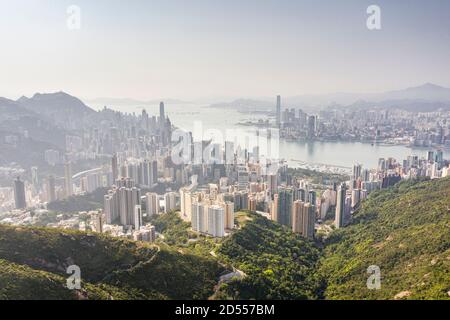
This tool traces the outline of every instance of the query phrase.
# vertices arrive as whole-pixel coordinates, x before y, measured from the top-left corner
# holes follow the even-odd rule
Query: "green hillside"
[[[240,229],[229,238],[225,240],[219,250],[220,257],[225,261],[236,268],[243,271],[246,275],[244,279],[224,285],[221,289],[225,297],[241,299],[317,299],[320,292],[322,283],[315,275],[315,267],[320,255],[320,251],[313,242],[306,240],[298,235],[293,233],[287,228],[280,225],[257,214],[248,212],[237,214]]]
[[[76,265],[80,267],[82,280],[99,288],[111,286],[126,293],[121,298],[148,299],[206,299],[212,294],[214,285],[222,269],[215,261],[197,256],[182,253],[170,248],[162,248],[143,243],[108,237],[100,234],[88,234],[74,231],[40,228],[31,228],[0,226],[0,258],[24,274],[22,278],[37,279],[33,283],[37,284],[42,280],[39,276],[44,274],[37,271],[43,271],[55,278],[51,285],[55,286],[57,282],[65,284],[60,277],[67,278],[66,270],[69,265]],[[10,276],[4,275],[3,281],[10,281]],[[105,298],[105,295],[98,294],[93,298]]]
[[[389,189],[373,193],[356,215],[352,225],[334,232],[328,240],[321,263],[320,272],[327,280],[326,299],[397,299],[401,298],[418,299],[449,299],[450,283],[450,178],[436,180],[421,182],[403,182]],[[381,271],[381,290],[369,290],[366,283],[369,276],[366,269],[372,265],[379,266]]]

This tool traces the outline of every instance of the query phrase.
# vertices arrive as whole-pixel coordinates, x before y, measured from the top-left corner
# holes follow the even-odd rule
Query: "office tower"
[[[164,102],[160,102],[160,119],[161,123],[164,123],[165,121],[165,109]]]
[[[135,205],[134,210],[134,226],[135,230],[140,230],[140,228],[143,224],[142,212],[142,208],[141,205]]]
[[[427,160],[430,162],[434,162],[435,158],[434,155],[434,151],[428,151],[427,154]]]
[[[307,130],[308,138],[311,139],[315,137],[316,133],[316,129],[317,123],[316,125],[317,119],[317,117],[315,116],[309,116],[308,119],[308,125]]]
[[[114,182],[119,178],[118,175],[118,161],[117,154],[114,154],[112,158],[112,163],[111,161],[112,167],[112,181]]]
[[[159,202],[159,198],[157,194],[155,193],[148,193],[146,194],[147,200],[147,216],[150,217],[159,213],[160,209]]]
[[[277,222],[288,227],[292,227],[292,215],[293,193],[293,189],[289,188],[283,188],[278,188],[278,197],[277,218]]]
[[[207,218],[208,212],[208,207],[207,205],[202,203],[196,202],[197,203],[192,203],[191,207],[192,215],[192,221],[191,219],[192,229],[195,231],[203,233],[207,233],[208,231],[208,222]]]
[[[72,172],[72,167],[71,162],[67,162],[64,164],[65,180],[65,196],[68,197],[69,197],[73,195],[73,191]]]
[[[169,192],[164,195],[165,205],[165,213],[168,213],[176,209],[176,193],[174,192]]]
[[[39,191],[40,187],[39,188],[38,172],[38,168],[36,167],[32,167],[31,170],[31,176],[33,191],[36,195]]]
[[[336,228],[340,228],[344,226],[345,222],[345,203],[347,188],[345,183],[342,183],[337,192],[336,209],[335,220],[335,224]]]
[[[14,190],[15,208],[18,209],[22,209],[26,208],[25,190],[25,186],[23,181],[20,180],[20,177],[16,177],[18,178],[14,181]]]
[[[281,123],[281,97],[279,94],[277,97],[276,114],[276,123],[277,127],[280,127]]]
[[[213,205],[213,206],[208,207],[208,234],[209,234],[214,237],[222,237],[225,235],[224,228],[224,209],[221,207],[217,205]]]
[[[49,176],[47,179],[46,184],[46,191],[47,201],[50,202],[56,201],[57,198],[56,195],[55,179],[53,176]]]

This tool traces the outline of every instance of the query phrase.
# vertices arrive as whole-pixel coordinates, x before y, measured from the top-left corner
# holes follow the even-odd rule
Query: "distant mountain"
[[[24,97],[24,96],[17,100],[18,104],[31,111],[38,114],[55,123],[59,126],[66,129],[75,129],[79,126],[81,121],[87,117],[96,113],[95,111],[86,105],[79,99],[64,92],[53,93],[43,94],[37,93],[31,98]]]
[[[397,103],[405,105],[408,102],[450,102],[450,89],[429,83],[419,86],[405,89],[379,93],[368,93],[364,94],[348,93],[337,93],[321,95],[306,95],[290,97],[285,98],[284,101],[287,105],[298,105],[313,106],[317,107],[322,106],[327,106],[331,104],[350,105],[362,101],[370,103],[377,103],[382,102],[386,104],[392,103]]]
[[[242,111],[260,110],[273,110],[275,107],[275,102],[271,103],[273,102],[263,100],[249,99],[237,99],[230,102],[216,103],[211,105],[211,107],[218,108],[225,108],[238,109]]]
[[[312,111],[330,106],[345,106],[372,107],[376,106],[391,107],[398,107],[406,110],[419,111],[432,111],[440,109],[450,110],[450,89],[429,83],[419,86],[405,89],[379,93],[345,93],[347,92],[314,95],[282,96],[282,108],[301,108],[307,111]],[[211,105],[213,107],[230,108],[248,111],[255,110],[264,110],[268,109],[274,111],[276,106],[276,97],[270,98],[265,97],[254,99],[238,99],[228,102],[218,103]]]
[[[85,99],[85,101],[98,110],[102,109],[105,106],[109,107],[115,110],[127,111],[129,112],[130,108],[150,108],[152,107],[159,108],[159,104],[162,100],[167,104],[189,104],[193,102],[175,99],[147,100],[141,100],[126,98],[114,98],[102,97],[104,98]]]
[[[408,89],[392,91],[381,94],[375,96],[375,101],[396,100],[420,100],[438,102],[450,102],[450,88],[447,88],[429,83],[420,86],[407,88]]]
[[[65,146],[65,131],[59,127],[55,126],[53,122],[44,116],[37,113],[23,106],[18,102],[4,98],[0,98],[0,148],[3,152],[0,156],[0,164],[5,164],[12,162],[18,162],[25,166],[29,166],[33,161],[39,165],[43,160],[43,152],[47,149],[63,149]],[[15,144],[6,143],[5,136],[15,136],[18,138]]]

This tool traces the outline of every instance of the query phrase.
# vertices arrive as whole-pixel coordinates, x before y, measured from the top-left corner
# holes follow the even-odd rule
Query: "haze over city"
[[[0,33],[3,49],[0,54],[0,76],[3,96],[16,99],[23,95],[48,92],[65,91],[85,99],[104,97],[118,98],[151,99],[174,98],[187,100],[204,99],[215,101],[245,97],[270,97],[280,94],[287,96],[344,92],[366,93],[381,92],[416,86],[428,82],[450,87],[450,67],[448,60],[450,53],[450,3],[446,1],[376,1],[381,10],[381,30],[368,30],[366,26],[367,15],[366,10],[373,1],[234,1],[121,1],[32,1],[20,0],[12,2],[1,0]],[[80,29],[70,30],[67,26],[69,4],[80,7]]]

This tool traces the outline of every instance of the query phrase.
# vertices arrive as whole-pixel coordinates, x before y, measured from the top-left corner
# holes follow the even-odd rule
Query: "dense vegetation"
[[[82,211],[89,211],[99,209],[103,207],[104,196],[108,190],[107,188],[100,188],[91,193],[84,195],[80,195],[72,196],[66,199],[60,200],[55,201],[48,204],[48,209],[55,212],[72,213]]]
[[[421,182],[407,181],[400,183],[389,189],[373,193],[355,216],[354,222],[349,226],[332,233],[325,248],[324,257],[321,262],[320,272],[328,281],[325,298],[330,299],[396,299],[400,298],[421,299],[449,299],[450,280],[450,178]],[[379,266],[381,273],[381,290],[369,290],[366,283],[369,276],[366,269],[372,265]]]
[[[44,271],[54,276],[57,280],[51,281],[53,285],[64,283],[60,277],[67,278],[66,270],[69,265],[76,265],[80,267],[82,280],[95,286],[96,290],[108,290],[113,298],[153,299],[207,299],[213,292],[213,287],[222,269],[215,261],[190,254],[184,254],[170,248],[161,248],[143,243],[113,238],[98,234],[89,234],[73,231],[63,231],[55,229],[0,226],[0,258],[10,264],[11,268],[16,269],[18,275],[25,274],[23,278],[38,279],[32,283],[38,284],[42,279],[36,276],[44,274],[39,272]],[[46,299],[46,291],[39,291],[37,286],[33,290],[36,299]],[[12,278],[5,272],[1,278],[4,284],[12,283]],[[97,293],[91,298],[104,298],[108,296]],[[122,295],[112,294],[119,289]],[[60,298],[69,297],[67,293]],[[3,296],[10,296],[7,291]]]
[[[314,243],[303,238],[284,227],[257,214],[248,212],[238,214],[238,219],[241,229],[236,232],[229,238],[225,240],[219,250],[220,255],[224,260],[245,273],[246,278],[223,285],[222,290],[225,296],[241,299],[316,299],[321,290],[321,281],[315,277],[315,269],[320,253]]]
[[[299,178],[309,180],[314,184],[330,185],[330,184],[343,182],[349,179],[349,177],[345,175],[333,173],[328,173],[312,170],[300,168],[288,168],[288,175]]]

